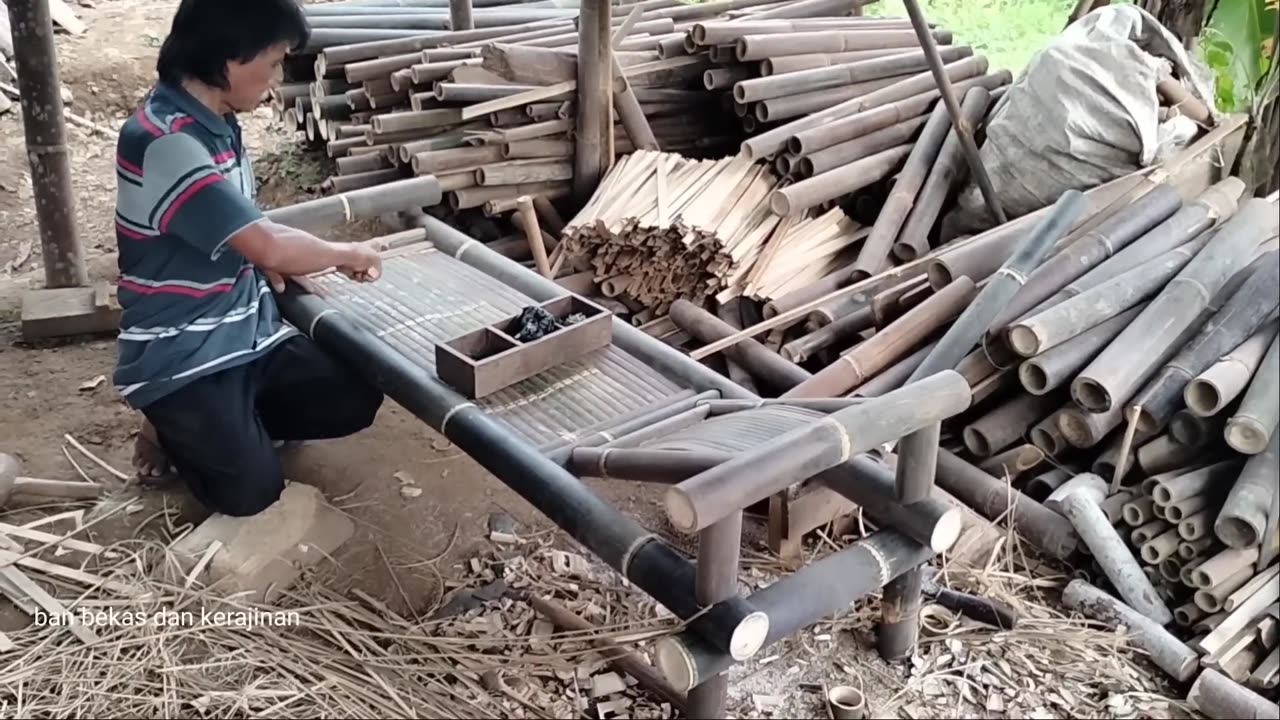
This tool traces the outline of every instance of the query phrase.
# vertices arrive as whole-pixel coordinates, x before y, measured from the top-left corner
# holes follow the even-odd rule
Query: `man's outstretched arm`
[[[323,240],[307,232],[266,220],[244,228],[230,238],[229,245],[248,260],[264,270],[284,276],[300,276],[335,268],[354,276],[363,276],[375,280],[380,273],[381,263],[378,253],[367,243],[339,243]]]

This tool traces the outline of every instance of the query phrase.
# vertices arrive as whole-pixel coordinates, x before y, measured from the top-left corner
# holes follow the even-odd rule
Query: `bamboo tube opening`
[[[1091,378],[1081,377],[1072,383],[1071,391],[1073,398],[1081,407],[1090,412],[1099,413],[1105,412],[1112,407],[1112,399],[1110,393],[1102,384]]]
[[[1014,325],[1009,330],[1007,334],[1009,344],[1016,352],[1024,357],[1031,357],[1040,353],[1040,341],[1033,329],[1023,325]]]
[[[892,251],[903,263],[916,261],[920,256],[920,249],[908,242],[898,242],[892,247]]]
[[[1154,501],[1162,505],[1170,505],[1173,501],[1171,489],[1161,483],[1157,480],[1152,490],[1151,495]]]
[[[964,427],[962,433],[964,443],[973,454],[980,457],[986,457],[993,454],[990,441],[982,429],[974,426]]]
[[[624,293],[633,280],[632,275],[625,275],[610,277],[600,282],[601,292],[607,297],[616,297]]]
[[[950,269],[940,262],[934,262],[926,269],[926,276],[931,287],[935,290],[939,290],[951,283],[954,279]]]
[[[836,720],[861,720],[866,717],[867,708],[865,699],[862,693],[856,689],[848,686],[839,686],[829,690],[828,697],[831,714]]]
[[[1215,533],[1231,547],[1251,547],[1259,544],[1261,539],[1260,528],[1256,528],[1244,519],[1240,517],[1229,516],[1224,513],[1219,515],[1214,526]]]
[[[1209,379],[1197,378],[1190,382],[1187,386],[1184,394],[1184,398],[1187,405],[1197,415],[1206,416],[1211,415],[1221,407],[1222,395],[1219,387]]]
[[[1207,613],[1216,613],[1223,610],[1223,599],[1219,598],[1217,594],[1209,590],[1197,590],[1194,594],[1194,603],[1202,610]]]
[[[1018,372],[1021,383],[1027,391],[1033,394],[1040,395],[1047,392],[1049,381],[1048,375],[1044,369],[1034,361],[1027,361],[1021,365]]]
[[[1158,520],[1153,520],[1147,524],[1132,531],[1130,538],[1133,544],[1138,545],[1144,545],[1164,532],[1164,528],[1168,525],[1164,521]]]
[[[1202,589],[1208,588],[1212,583],[1212,578],[1207,571],[1198,567],[1192,571],[1190,576],[1194,587]]]
[[[772,58],[767,58],[760,61],[759,70],[760,75],[765,76],[770,76],[774,74],[774,64]]]
[[[806,156],[799,159],[799,173],[806,178],[813,177],[815,173],[815,166],[811,158]]]
[[[1182,627],[1189,627],[1205,616],[1204,612],[1198,605],[1193,604],[1181,606],[1174,611],[1175,621]]]
[[[1100,458],[1092,464],[1091,469],[1094,473],[1106,478],[1110,478],[1114,476],[1117,468],[1116,462],[1110,459],[1104,458]]]
[[[675,528],[685,532],[692,532],[698,524],[696,511],[690,498],[677,488],[671,488],[665,494],[665,507],[669,520]]]
[[[779,155],[774,161],[775,169],[779,175],[785,176],[791,174],[793,167],[793,157],[785,153]]]
[[[1253,418],[1237,416],[1231,419],[1226,426],[1225,437],[1228,444],[1238,452],[1251,455],[1260,453],[1266,446],[1270,437],[1270,431]]]
[[[1131,502],[1122,508],[1122,516],[1125,522],[1132,527],[1137,527],[1143,525],[1148,518],[1141,507]]]
[[[1178,525],[1179,534],[1184,540],[1192,555],[1188,556],[1184,554],[1184,557],[1194,557],[1198,552],[1194,545],[1189,544],[1204,537],[1207,533],[1210,520],[1212,519],[1210,513],[1202,511],[1184,519]]]
[[[1057,455],[1062,452],[1065,448],[1061,447],[1057,435],[1047,428],[1039,426],[1030,429],[1029,434],[1029,438],[1032,444],[1041,449],[1046,455],[1053,456]]]
[[[1093,432],[1086,417],[1072,409],[1073,410],[1060,413],[1057,420],[1058,426],[1062,434],[1072,446],[1080,448],[1091,447],[1098,440],[1093,436]]]
[[[1182,566],[1180,559],[1176,556],[1166,558],[1159,563],[1159,570],[1162,577],[1167,581],[1171,583],[1179,583]]]
[[[1154,539],[1146,544],[1139,549],[1140,554],[1145,563],[1152,565],[1159,565],[1165,559],[1165,555]],[[1172,550],[1176,552],[1177,543],[1175,538]]]

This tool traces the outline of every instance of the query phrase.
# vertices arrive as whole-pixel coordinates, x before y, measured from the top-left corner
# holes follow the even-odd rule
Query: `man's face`
[[[269,49],[247,63],[232,61],[228,63],[227,76],[229,83],[229,90],[226,95],[226,100],[235,112],[250,112],[265,100],[270,90],[281,82],[283,74],[283,62],[288,50],[288,43],[283,43]]]

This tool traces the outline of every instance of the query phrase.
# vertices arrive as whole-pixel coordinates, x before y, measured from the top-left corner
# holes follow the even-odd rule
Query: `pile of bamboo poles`
[[[914,181],[894,185],[909,210],[918,184],[922,206],[907,227],[916,239],[902,246],[926,247],[946,196],[963,177],[955,168],[958,147],[942,125],[925,125],[941,94],[908,19],[863,17],[860,0],[723,0],[690,6],[675,0],[622,2],[613,8],[614,159],[638,149],[672,151],[695,157],[725,157],[739,142],[746,158],[769,158],[783,181],[764,201],[780,215],[799,215],[812,207],[821,211],[888,177],[906,162]],[[337,169],[324,186],[334,192],[370,186],[417,174],[435,174],[451,208],[485,207],[489,213],[510,212],[518,195],[529,194],[554,199],[568,195],[573,168],[579,40],[574,11],[539,3],[511,4],[489,0],[474,11],[470,29],[458,29],[439,0],[421,0],[389,7],[376,0],[347,0],[305,7],[315,27],[311,45],[290,60],[286,84],[273,93],[273,105],[286,123],[326,149]],[[933,27],[932,35],[957,93],[979,87],[996,93],[1012,79],[1007,72],[988,73],[987,61],[967,46],[951,46],[951,32]],[[865,258],[859,267],[882,264]],[[803,284],[781,282],[787,290]]]
[[[272,104],[286,124],[324,148],[336,164],[336,173],[324,183],[329,191],[340,192],[430,173],[439,179],[447,201],[455,210],[482,206],[489,201],[505,200],[510,211],[517,196],[528,193],[553,198],[565,196],[573,174],[577,49],[576,10],[545,9],[523,4],[475,10],[476,29],[451,31],[438,8],[394,8],[408,17],[419,15],[434,32],[366,29],[388,17],[385,6],[348,2],[305,6],[312,21],[321,23],[309,52],[291,58],[286,83],[272,94]],[[660,36],[675,29],[680,2],[648,2],[620,9],[640,13],[615,17],[615,88],[622,101],[614,129],[613,156],[621,156],[640,146],[719,154],[738,142],[740,135],[719,135],[710,93],[685,89],[697,87],[707,63],[704,55],[660,59],[655,49]],[[406,34],[337,45],[370,33]],[[715,16],[723,3],[711,3],[694,17]],[[346,24],[337,36],[328,22],[335,17]]]
[[[374,185],[414,174],[437,173],[451,205],[467,207],[518,193],[491,189],[533,183],[533,189],[558,194],[571,173],[576,101],[577,10],[551,7],[549,3],[509,3],[489,1],[474,11],[470,29],[458,29],[436,0],[391,7],[375,1],[349,0],[305,7],[314,28],[311,44],[289,60],[286,83],[272,94],[272,104],[284,122],[327,150],[338,169],[325,185],[334,192]],[[616,5],[613,14],[615,116],[614,158],[639,148],[722,154],[742,140],[730,113],[731,95],[705,91],[702,77],[711,67],[710,53],[682,45],[697,24],[708,18],[737,21],[758,15],[766,22],[858,25],[859,42],[904,44],[902,23],[846,16],[859,3],[804,0],[782,4],[753,0],[721,0],[690,7],[676,0],[646,0]],[[503,166],[483,176],[477,170],[494,165]],[[774,17],[810,19],[793,21],[767,20]]]
[[[1187,199],[1167,183],[1083,198],[1070,192],[1049,209],[954,244],[921,263],[886,271],[811,306],[781,313],[751,332],[765,342],[735,338],[735,328],[674,314],[675,326],[707,346],[692,353],[707,362],[725,348],[727,367],[788,399],[875,397],[951,368],[969,381],[974,397],[969,410],[944,425],[938,484],[992,519],[1003,516],[1044,552],[1075,563],[1084,579],[1067,604],[1101,619],[1133,627],[1126,612],[1147,619],[1140,641],[1162,649],[1155,662],[1183,682],[1205,668],[1274,699],[1280,674],[1277,555],[1280,551],[1280,431],[1280,245],[1276,198],[1243,198],[1244,183],[1230,177]]]

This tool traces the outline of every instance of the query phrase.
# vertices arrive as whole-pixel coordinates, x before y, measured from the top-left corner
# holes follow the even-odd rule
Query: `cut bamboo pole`
[[[860,50],[870,50],[890,48],[901,48],[908,50],[919,46],[915,33],[909,29],[899,30],[857,30],[767,34],[741,37],[736,43],[736,59],[741,62],[763,60],[767,58],[790,55],[820,53],[836,53]],[[951,44],[953,37],[951,31],[935,31],[931,36],[945,46]]]
[[[1039,355],[1092,329],[1152,298],[1207,245],[1209,238],[1203,237],[1166,253],[1110,280],[1087,290],[1045,310],[1008,326],[1007,339],[1013,350],[1024,357]],[[1148,302],[1142,311],[1129,320],[1114,338],[1120,338],[1149,307]]]
[[[1257,454],[1267,447],[1269,441],[1276,433],[1277,420],[1280,416],[1280,409],[1275,400],[1280,390],[1280,338],[1275,338],[1250,382],[1238,408],[1234,411],[1226,423],[1225,436],[1227,443],[1238,452],[1246,454]]]
[[[1198,665],[1198,657],[1195,651],[1188,647],[1167,631],[1159,623],[1132,609],[1112,596],[1081,580],[1072,580],[1062,595],[1064,602],[1069,608],[1081,611],[1091,617],[1113,625],[1124,625],[1138,646],[1145,650],[1156,665],[1176,680],[1183,682],[1190,680]]]
[[[931,29],[917,0],[903,0],[920,45],[925,52],[933,75],[936,80],[941,97],[947,108],[969,167],[970,175],[977,184],[986,205],[997,225],[1008,221],[981,158],[971,128],[965,123],[956,89],[951,87],[951,83],[937,47],[938,37]]]
[[[1025,286],[994,322],[996,330],[987,334],[984,343],[990,355],[1003,349],[1004,327],[1031,310],[1072,282],[1104,262],[1171,216],[1182,207],[1182,199],[1176,189],[1166,184],[1162,184],[1127,206],[1120,209],[1075,240],[1060,252],[1048,259],[1030,275]]]
[[[1216,416],[1243,392],[1261,364],[1263,358],[1280,328],[1280,320],[1271,319],[1245,341],[1191,381],[1184,390],[1184,401],[1190,411],[1201,418]]]
[[[892,245],[921,187],[925,181],[950,127],[946,106],[939,102],[934,108],[924,129],[912,148],[911,152],[877,218],[870,235],[851,272],[853,282],[876,274],[888,265]],[[986,92],[981,88],[974,88],[966,95],[978,95],[968,106],[971,112],[987,103],[981,94]]]
[[[944,369],[952,368],[978,344],[994,318],[1025,282],[1027,276],[1040,262],[1054,243],[1067,233],[1077,217],[1083,213],[1085,206],[1084,195],[1075,191],[1066,191],[1054,204],[1050,213],[1034,229],[946,333],[938,346],[912,375],[909,383]]]
[[[959,315],[976,297],[977,291],[973,284],[966,279],[944,289],[901,317],[890,326],[844,355],[808,380],[796,386],[782,396],[786,398],[830,397],[843,395],[891,365],[939,328]]]
[[[1263,452],[1250,457],[1227,498],[1214,524],[1215,535],[1229,547],[1240,549],[1260,544],[1271,544],[1274,539],[1264,535],[1277,491],[1276,482],[1280,475],[1280,433],[1273,432],[1268,445]],[[1276,396],[1272,394],[1271,402],[1276,402]]]
[[[770,207],[777,215],[784,216],[799,212],[856,191],[881,179],[893,172],[912,149],[912,145],[902,145],[897,147],[881,152],[815,178],[802,181],[775,191],[769,198]]]
[[[750,103],[800,93],[827,89],[926,70],[928,64],[922,51],[909,52],[904,50],[902,54],[829,66],[778,76],[770,76],[741,80],[733,88],[734,99],[740,103]],[[942,55],[945,62],[953,62],[973,55],[972,47],[957,47],[944,50]]]
[[[891,250],[900,260],[912,261],[927,254],[930,248],[929,234],[950,191],[961,180],[962,162],[962,152],[959,139],[953,126],[949,122],[946,136],[935,157],[928,174],[918,191],[905,217],[898,221]],[[993,99],[991,93],[982,88],[971,88],[964,93],[961,109],[965,122],[975,126],[985,115]]]

